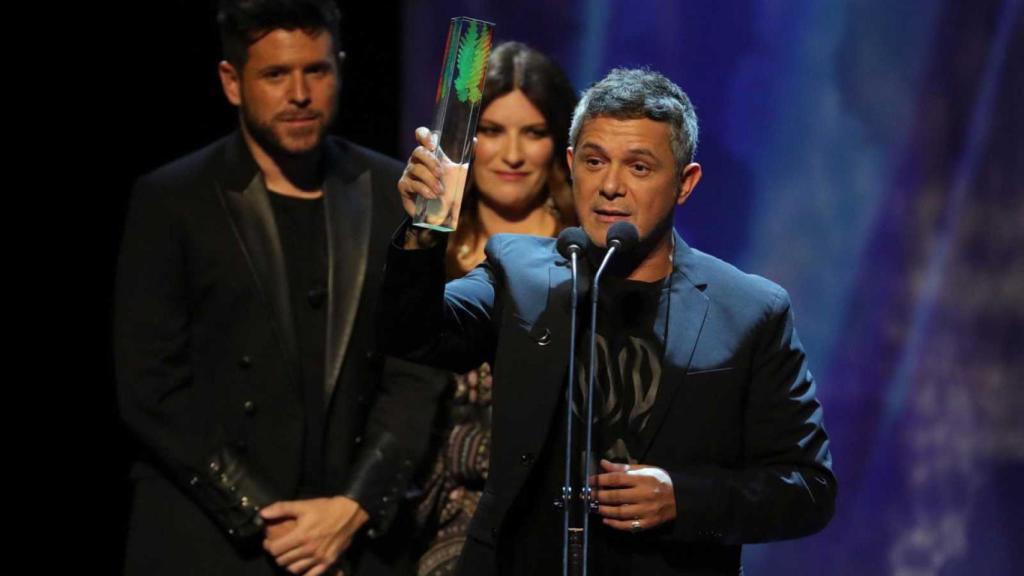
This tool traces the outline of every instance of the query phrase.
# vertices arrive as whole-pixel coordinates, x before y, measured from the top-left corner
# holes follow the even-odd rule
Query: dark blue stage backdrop
[[[1024,389],[1018,380],[1024,372],[1024,120],[1024,34],[1022,0],[783,0],[498,1],[406,1],[403,59],[403,124],[399,150],[410,150],[414,126],[428,123],[448,19],[461,14],[497,22],[496,40],[522,40],[555,56],[581,90],[615,66],[648,65],[669,75],[689,93],[700,114],[703,179],[676,222],[688,243],[783,284],[791,293],[799,327],[817,377],[840,484],[837,515],[825,532],[805,540],[746,547],[744,562],[749,574],[962,575],[1017,574],[1024,562]]]

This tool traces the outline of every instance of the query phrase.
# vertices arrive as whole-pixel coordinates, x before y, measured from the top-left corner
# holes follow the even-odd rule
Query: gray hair
[[[694,107],[686,94],[675,84],[662,74],[646,69],[615,68],[603,79],[584,92],[574,111],[569,136],[569,145],[575,147],[584,123],[597,117],[608,117],[616,119],[638,119],[645,118],[669,124],[671,131],[671,146],[679,172],[694,159],[698,141],[698,125]]]

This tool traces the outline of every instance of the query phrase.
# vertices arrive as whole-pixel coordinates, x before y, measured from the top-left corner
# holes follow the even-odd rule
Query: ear
[[[701,178],[702,173],[701,166],[696,163],[691,163],[684,167],[680,180],[679,189],[677,197],[677,205],[683,205],[686,201]]]
[[[573,169],[574,151],[572,146],[566,148],[566,159],[568,171],[571,177],[573,174]]]
[[[225,60],[218,63],[218,72],[224,93],[228,101],[235,106],[240,106],[242,100],[241,96],[240,81],[240,73],[234,66]]]

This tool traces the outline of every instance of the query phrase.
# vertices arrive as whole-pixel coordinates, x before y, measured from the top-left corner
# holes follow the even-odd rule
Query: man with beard
[[[381,356],[372,349],[373,312],[387,239],[404,215],[392,189],[402,170],[399,163],[326,133],[336,114],[339,83],[338,9],[330,0],[236,0],[222,2],[218,16],[225,57],[218,68],[226,98],[239,109],[240,131],[140,178],[135,188],[120,257],[116,299],[115,348],[120,405],[125,423],[139,440],[140,454],[132,468],[133,496],[125,565],[128,574],[270,574],[281,570],[312,575],[355,569],[359,574],[386,572],[386,563],[376,553],[425,444],[435,398],[446,382],[442,374]]]

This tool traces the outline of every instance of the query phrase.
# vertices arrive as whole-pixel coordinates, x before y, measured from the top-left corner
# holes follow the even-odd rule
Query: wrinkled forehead
[[[671,155],[671,128],[669,123],[650,119],[645,116],[633,117],[619,117],[608,115],[602,115],[584,120],[575,147],[578,152],[588,148],[598,147],[608,151],[627,151],[631,150],[644,151],[657,156],[664,154]]]

